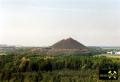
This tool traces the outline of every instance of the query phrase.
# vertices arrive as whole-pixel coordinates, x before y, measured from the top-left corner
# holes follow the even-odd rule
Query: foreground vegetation
[[[99,66],[108,63],[118,65],[119,70],[120,68],[120,64],[119,60],[117,61],[115,61],[115,59],[103,57],[83,56],[76,55],[62,56],[51,56],[43,55],[45,56],[35,55],[4,55],[0,56],[0,82],[106,82],[107,81],[102,80],[99,80],[99,76],[98,78],[99,72]],[[119,82],[120,80],[116,80],[118,81],[112,81],[115,82]],[[108,80],[107,82],[110,82]]]
[[[102,64],[103,65],[107,67],[108,64],[117,65],[120,70],[120,59],[119,58],[115,58],[103,56],[92,56],[91,54],[85,55],[80,54],[74,55],[76,54],[66,55],[56,55],[58,56],[50,55],[39,55],[38,52],[30,52],[30,50],[25,50],[21,49],[16,52],[10,51],[5,52],[6,55],[0,55],[0,82],[120,82],[120,79],[119,79],[115,81],[111,81],[99,80],[99,68]],[[94,54],[96,54],[99,52],[94,51]],[[120,75],[120,71],[119,70],[119,73]]]

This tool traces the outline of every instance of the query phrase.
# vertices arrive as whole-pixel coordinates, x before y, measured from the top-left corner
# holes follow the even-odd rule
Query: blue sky
[[[120,22],[119,24],[120,18],[120,1],[118,0],[0,0],[0,43],[3,44],[15,45],[34,46],[48,46],[54,43],[59,40],[63,39],[64,38],[72,37],[77,40],[86,45],[91,46],[120,46]]]

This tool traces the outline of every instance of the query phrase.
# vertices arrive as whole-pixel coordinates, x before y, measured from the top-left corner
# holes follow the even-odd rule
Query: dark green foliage
[[[24,76],[21,72],[17,72],[19,73],[16,73],[15,77],[16,77],[15,81],[18,82],[24,82]]]
[[[4,56],[0,56],[0,69],[0,82],[20,82],[25,82],[26,80],[29,82],[96,82],[97,79],[98,81],[97,73],[96,73],[100,65],[108,66],[108,64],[112,64],[115,66],[117,65],[120,70],[120,63],[118,62],[113,62],[113,60],[109,58],[104,57],[100,57],[86,56],[73,55],[65,56],[67,55],[59,56],[50,56],[44,55],[46,56],[30,55],[18,55],[20,56],[12,55],[8,55]],[[88,78],[89,80],[89,81],[87,80]]]
[[[53,77],[53,82],[61,82],[61,76],[58,74]]]
[[[30,62],[29,65],[29,70],[32,71],[38,71],[39,69],[39,64],[36,62]]]
[[[8,70],[3,70],[2,69],[1,74],[0,80],[2,81],[7,80],[9,82],[12,76],[12,72]]]

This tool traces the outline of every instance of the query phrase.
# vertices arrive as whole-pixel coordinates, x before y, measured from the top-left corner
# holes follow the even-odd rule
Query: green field
[[[120,57],[119,53],[118,55],[110,54],[102,54],[98,56],[104,56],[114,58],[120,58]]]

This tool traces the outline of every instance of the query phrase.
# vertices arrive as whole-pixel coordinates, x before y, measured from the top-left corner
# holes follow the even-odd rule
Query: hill
[[[64,39],[58,42],[51,46],[51,48],[58,49],[86,49],[87,47],[75,40],[71,38],[67,38],[69,39]]]
[[[52,49],[48,50],[47,54],[78,54],[85,53],[89,53],[89,52],[88,48],[76,40],[75,40],[71,38],[66,38],[68,39],[64,39],[57,42],[51,46],[49,47]]]

